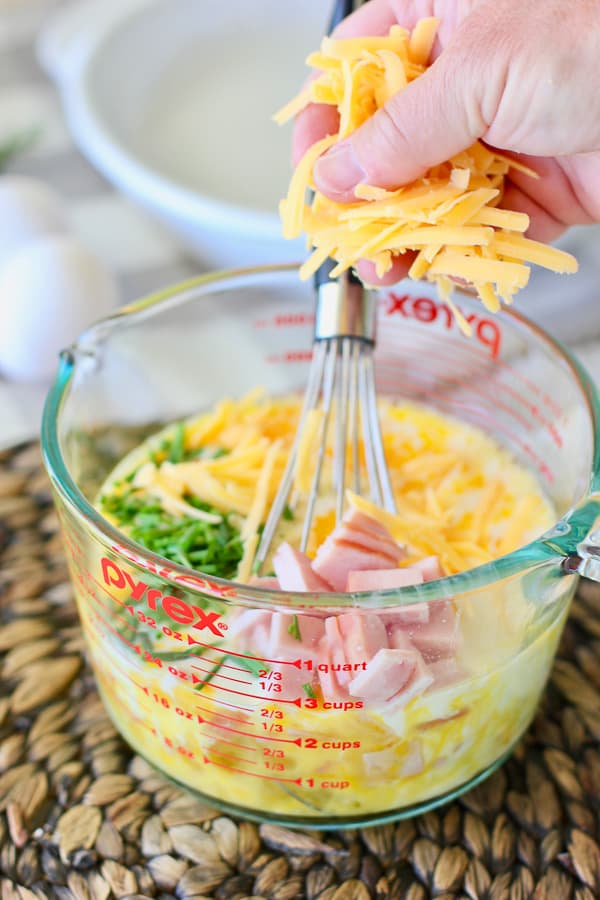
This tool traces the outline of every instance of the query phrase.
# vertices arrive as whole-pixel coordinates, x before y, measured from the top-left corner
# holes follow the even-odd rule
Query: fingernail
[[[313,172],[315,183],[320,191],[333,198],[342,198],[353,194],[354,188],[364,179],[366,174],[356,156],[350,141],[344,141],[335,145],[316,161]]]

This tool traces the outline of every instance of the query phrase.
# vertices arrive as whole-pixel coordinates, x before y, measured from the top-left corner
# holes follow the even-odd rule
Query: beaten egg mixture
[[[93,592],[79,589],[81,613],[102,695],[116,723],[133,747],[175,780],[220,802],[270,817],[327,819],[389,813],[439,798],[477,778],[506,754],[530,722],[553,660],[568,605],[559,602],[547,612],[543,625],[519,577],[443,602],[455,633],[451,649],[425,654],[424,670],[437,673],[421,681],[422,687],[377,703],[325,687],[327,678],[344,662],[324,664],[302,640],[302,617],[348,614],[349,607],[289,609],[274,604],[258,610],[250,632],[239,627],[249,608],[236,599],[200,598],[116,559],[107,562]],[[186,567],[237,581],[250,581],[258,538],[289,452],[301,407],[298,397],[268,398],[257,392],[239,401],[224,400],[211,411],[168,428],[129,454],[107,480],[97,499],[101,513],[137,542]],[[532,475],[482,431],[424,406],[379,402],[385,448],[398,507],[397,515],[385,513],[363,498],[352,499],[365,512],[382,522],[406,552],[401,567],[434,555],[446,575],[464,571],[508,553],[543,533],[555,520],[552,508]],[[328,471],[309,546],[309,557],[335,526]],[[277,539],[297,544],[302,521],[302,471],[298,472],[294,503],[287,509]],[[271,616],[286,616],[285,648],[270,645],[259,628]],[[390,612],[388,595],[385,609],[372,599],[349,609],[384,619]],[[418,645],[418,623],[408,635]]]

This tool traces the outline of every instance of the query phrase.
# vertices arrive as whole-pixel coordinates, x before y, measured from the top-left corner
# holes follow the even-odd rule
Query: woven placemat
[[[108,719],[83,656],[83,643],[38,444],[0,453],[0,870],[0,900],[39,898],[101,900],[144,897],[229,900],[313,898],[324,900],[467,898],[474,900],[592,900],[600,895],[600,589],[588,583],[581,586],[538,717],[511,760],[484,784],[442,809],[398,824],[342,832],[302,833],[235,820],[212,809],[173,786],[126,746]]]

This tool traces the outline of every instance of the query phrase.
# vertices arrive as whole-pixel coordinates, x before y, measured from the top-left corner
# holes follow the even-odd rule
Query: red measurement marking
[[[302,778],[300,777],[295,779],[283,778],[279,778],[275,776],[269,776],[262,774],[250,772],[224,765],[204,756],[202,761],[206,764],[213,764],[219,767],[225,768],[238,773],[268,780],[273,780],[281,782],[291,783],[300,786],[302,785]]]
[[[233,704],[227,702],[219,698],[219,704],[227,706],[229,708],[236,709],[245,712],[252,713],[253,709],[251,708],[243,707]]]
[[[131,628],[131,622],[115,612],[104,604],[102,600],[94,593],[91,594],[100,606],[115,619],[124,624],[127,628]]]
[[[251,681],[234,678],[215,672],[214,673],[210,670],[207,670],[201,667],[194,664],[190,664],[192,668],[210,675],[214,678],[218,677],[234,682],[242,684],[246,684],[251,685],[252,683]]]
[[[112,600],[119,606],[124,607],[127,605],[125,601],[118,600],[111,592],[107,590],[106,584],[100,582],[86,569],[84,569],[85,573],[94,584],[98,587]]]
[[[451,395],[447,397],[449,409],[461,410],[465,413],[473,412],[473,419],[478,426],[482,427],[484,423],[488,423],[491,432],[505,435],[513,445],[521,449],[533,462],[539,471],[549,483],[554,483],[555,475],[545,461],[535,453],[531,445],[525,443],[509,429],[503,425],[486,409],[456,400]],[[428,385],[428,388],[419,388],[419,396],[439,399],[439,392],[429,388],[429,378],[421,377],[416,370],[411,370],[411,378],[416,376],[416,380]],[[384,385],[380,384],[380,390],[384,390]]]
[[[231,761],[231,762],[251,764],[256,766],[258,763],[256,760],[248,759],[244,757],[240,757],[223,753],[218,752],[220,751],[213,750],[212,752],[217,755],[222,759]]]
[[[194,644],[196,644],[210,649],[217,652],[221,652],[226,656],[232,656],[251,660],[259,662],[271,663],[279,665],[291,665],[298,669],[302,669],[302,661],[300,658],[293,661],[273,659],[252,656],[230,650],[221,651],[213,645],[194,640]],[[198,654],[191,653],[189,654],[205,660],[205,657]]]
[[[223,743],[252,752],[258,752],[258,748],[242,744],[238,742],[228,740],[219,736],[219,743]]]
[[[272,697],[267,698],[263,695],[256,695],[245,692],[238,691],[233,689],[215,684],[211,681],[202,681],[193,676],[192,677],[193,683],[200,684],[204,686],[210,686],[217,690],[219,690],[247,697],[264,701],[268,698],[268,702],[277,703],[283,703],[290,704],[301,707],[302,701],[300,697],[290,700],[279,699]]]
[[[439,341],[430,338],[422,332],[422,328],[416,328],[405,322],[401,323],[388,321],[385,327],[381,329],[381,339],[378,343],[378,352],[384,347],[384,341],[395,351],[401,346],[405,346],[405,338],[415,344],[415,333],[418,333],[419,341],[432,347],[434,353],[437,354],[439,350]],[[563,417],[565,413],[556,402],[536,384],[520,371],[514,368],[497,355],[493,361],[495,366],[501,367],[509,372],[511,376],[520,381],[536,395],[540,397],[549,408],[556,416]],[[481,359],[489,361],[490,355],[474,346],[471,342],[465,341],[461,351],[461,355],[468,353]],[[402,337],[400,341],[391,332],[395,332]],[[377,352],[375,361],[377,366]]]
[[[508,416],[517,420],[526,430],[531,430],[532,424],[520,414],[517,410],[500,403],[497,398],[498,391],[503,390],[517,402],[519,406],[523,405],[532,416],[549,431],[558,448],[562,446],[562,439],[556,430],[553,424],[548,421],[537,407],[504,383],[494,379],[492,386],[494,393],[491,395],[483,389],[478,389],[472,375],[481,373],[471,373],[470,380],[461,380],[458,376],[452,379],[448,374],[449,368],[443,370],[444,384],[453,384],[487,400],[491,400],[494,405],[506,412]],[[377,372],[380,373],[386,370],[401,371],[406,368],[406,361],[395,362],[388,359],[378,362]],[[435,362],[440,368],[445,361],[450,365],[455,362],[455,354],[444,353],[442,349],[435,349]],[[411,362],[410,367],[411,376],[416,372],[417,368]],[[461,349],[463,360],[470,352],[467,348],[464,353]],[[425,373],[429,377],[434,373],[428,368]],[[380,385],[381,378],[377,378]],[[477,355],[478,360],[481,355]],[[489,361],[486,370],[489,366]]]
[[[208,719],[203,719],[204,724],[244,736],[252,737],[253,739],[272,742],[287,743],[295,744],[297,746],[302,746],[302,738],[290,739],[276,738],[258,734],[251,733],[220,724]]]
[[[136,645],[129,641],[115,629],[104,620],[104,618],[96,611],[96,616],[100,621],[106,629],[132,649],[137,652],[137,645]]]
[[[237,717],[229,716],[225,714],[218,712],[214,710],[207,709],[197,704],[196,708],[202,711],[212,715],[217,715],[230,721],[236,722],[240,724],[248,725],[250,727],[255,727],[253,723],[244,720]]]

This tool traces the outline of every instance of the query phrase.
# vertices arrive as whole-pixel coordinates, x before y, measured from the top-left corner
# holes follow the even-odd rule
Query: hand
[[[424,75],[409,84],[351,136],[324,154],[314,166],[314,181],[321,192],[337,202],[352,202],[354,187],[361,182],[392,189],[419,177],[429,168],[444,161],[479,140],[517,157],[540,173],[539,181],[511,169],[501,206],[530,215],[529,237],[545,241],[553,240],[570,225],[600,222],[600,4],[593,0],[370,0],[336,29],[335,37],[386,34],[394,23],[412,29],[418,19],[430,14],[440,18],[440,27],[432,55],[434,62]],[[295,162],[313,142],[337,129],[337,114],[332,107],[313,104],[296,118],[293,152]],[[382,281],[389,284],[404,276],[411,261],[400,257]],[[371,284],[377,281],[372,264],[362,260],[358,268],[362,277]]]

